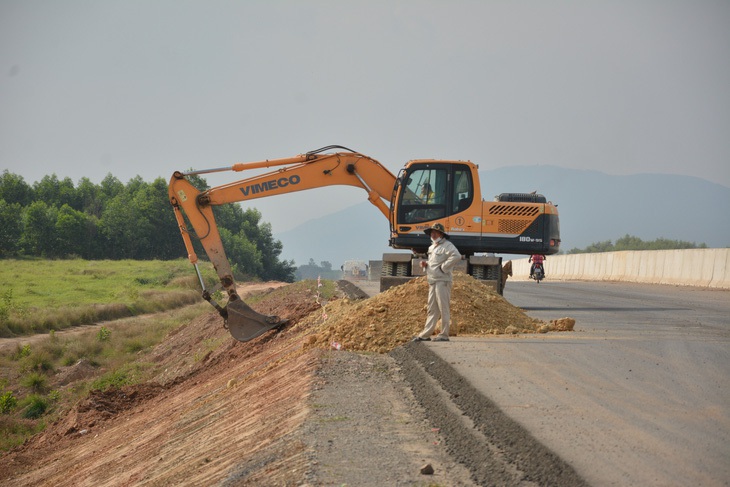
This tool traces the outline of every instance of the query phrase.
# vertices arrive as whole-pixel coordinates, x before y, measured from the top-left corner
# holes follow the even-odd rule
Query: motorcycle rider
[[[545,277],[544,267],[543,264],[546,259],[545,255],[539,254],[532,254],[528,260],[528,262],[532,262],[530,273],[530,278],[532,278],[534,274],[535,267],[538,265],[543,266],[543,277]]]

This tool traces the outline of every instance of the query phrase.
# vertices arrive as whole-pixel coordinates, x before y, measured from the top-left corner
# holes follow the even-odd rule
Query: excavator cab
[[[446,223],[447,227],[460,227],[473,226],[474,220],[467,224],[467,219],[459,216],[473,205],[475,192],[474,172],[476,168],[474,164],[458,161],[452,162],[443,161],[412,161],[402,170],[395,193],[395,200],[392,206],[394,214],[391,220],[393,237],[391,241],[394,248],[402,248],[413,249],[417,252],[424,252],[431,243],[422,231],[436,221]],[[469,229],[470,233],[481,230],[476,227]],[[455,236],[460,239],[460,235]]]
[[[517,193],[501,194],[493,201],[482,201],[477,164],[467,161],[412,160],[408,163],[398,176],[391,204],[391,237],[390,244],[393,248],[412,250],[416,253],[425,253],[430,243],[423,230],[436,223],[442,223],[448,231],[451,240],[463,255],[468,256],[484,252],[523,254],[541,253],[547,255],[559,252],[560,236],[557,208],[542,195]],[[432,194],[422,188],[431,188]]]

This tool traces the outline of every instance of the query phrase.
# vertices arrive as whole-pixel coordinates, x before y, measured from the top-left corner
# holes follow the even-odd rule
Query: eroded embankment
[[[293,436],[308,414],[307,400],[319,354],[317,350],[303,351],[299,334],[283,330],[244,344],[231,339],[217,315],[210,314],[178,328],[148,355],[140,359],[157,372],[151,380],[142,384],[93,393],[45,431],[17,449],[3,456],[0,477],[3,485],[93,486],[148,485],[214,485],[238,478],[254,484],[264,478],[273,479],[283,484],[304,479],[308,463],[305,445]],[[289,298],[264,306],[262,310],[287,317],[298,318],[312,310],[308,298],[295,307]]]

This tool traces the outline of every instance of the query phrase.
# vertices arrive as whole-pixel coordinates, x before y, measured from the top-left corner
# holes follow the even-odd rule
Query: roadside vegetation
[[[617,239],[615,243],[610,240],[593,243],[583,249],[573,248],[566,253],[571,254],[623,251],[650,250],[665,250],[684,249],[707,248],[707,244],[661,238],[650,241],[644,241],[640,238],[626,234],[624,237]]]
[[[154,313],[123,319],[94,326],[56,332],[52,330],[40,338],[17,339],[13,346],[0,347],[0,462],[3,452],[20,445],[64,415],[93,391],[103,391],[154,381],[162,366],[152,358],[153,351],[167,336],[203,315],[214,313],[213,308],[199,297],[199,291],[194,291],[195,304],[159,312],[151,302],[150,308]],[[189,286],[188,275],[193,271],[186,261],[111,262],[103,278],[89,278],[104,282],[104,286],[84,288],[81,284],[72,284],[83,289],[63,297],[67,301],[37,298],[38,293],[20,297],[19,302],[36,312],[53,314],[52,310],[40,308],[44,303],[57,309],[71,308],[67,303],[74,303],[78,306],[94,305],[96,301],[111,304],[121,301],[139,302],[129,296],[143,296],[147,290],[154,289],[153,300],[162,297],[169,288]],[[291,294],[307,294],[313,302],[326,303],[338,293],[335,282],[323,279],[302,281],[272,291],[246,296],[247,304],[256,304],[267,298],[285,302]],[[52,282],[70,281],[65,274],[91,276],[99,262],[75,261],[74,272],[69,271],[72,261],[31,261],[32,266],[47,265],[43,275],[48,289],[52,289]],[[219,340],[201,341],[203,348],[194,355],[196,361],[223,343]],[[215,280],[212,266],[203,266],[204,280]],[[17,262],[17,266],[30,263]],[[224,298],[216,294],[216,300]]]
[[[113,325],[90,328],[82,332],[61,336],[53,331],[42,340],[19,344],[15,347],[0,352],[0,453],[19,445],[65,413],[92,390],[101,390],[144,382],[154,370],[154,365],[144,358],[164,338],[168,332],[204,313],[210,313],[210,306],[203,301],[199,304],[161,313],[118,321]],[[55,374],[65,368],[75,369],[84,376],[64,387],[56,384]]]
[[[17,341],[17,345],[0,348],[0,451],[12,448],[43,429],[92,390],[123,386],[145,380],[153,367],[144,356],[173,329],[212,309],[200,296],[200,286],[192,266],[186,260],[162,261],[106,261],[25,259],[21,260],[3,260],[0,269],[0,329],[4,337],[43,332],[44,337]],[[63,388],[58,385],[57,373],[72,366],[85,377]],[[217,281],[211,264],[200,264],[207,287]],[[86,325],[109,320],[116,321],[65,332],[56,332],[82,323]]]
[[[128,317],[177,308],[200,300],[200,287],[196,274],[188,261],[181,259],[170,261],[151,260],[145,261],[117,260],[90,261],[79,259],[59,260],[26,259],[20,260],[4,259],[0,269],[0,337],[10,337],[61,330],[74,326]],[[209,286],[216,282],[212,265],[199,265]]]
[[[0,452],[21,444],[53,421],[93,390],[120,387],[146,380],[154,367],[144,357],[173,329],[212,309],[201,299],[198,279],[187,259],[177,222],[168,199],[166,180],[159,178],[149,184],[137,176],[125,184],[110,174],[98,185],[83,177],[76,185],[68,178],[61,180],[54,174],[30,185],[19,176],[4,170],[0,176],[0,338],[15,338],[17,345],[0,347]],[[294,281],[295,262],[280,259],[282,244],[272,236],[271,225],[262,221],[260,211],[235,205],[224,205],[213,209],[234,275],[239,281]],[[71,368],[90,368],[90,376],[60,388],[57,372]],[[214,289],[219,281],[210,262],[199,263],[207,287]],[[209,188],[205,180],[197,176],[190,179],[201,190]],[[203,258],[205,253],[197,240],[192,241],[197,254]],[[85,329],[72,327],[109,322]],[[220,302],[220,292],[213,297]]]

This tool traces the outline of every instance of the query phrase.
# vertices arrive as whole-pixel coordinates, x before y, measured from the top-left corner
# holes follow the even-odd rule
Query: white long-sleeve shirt
[[[438,281],[453,281],[453,269],[461,259],[461,255],[453,243],[443,237],[438,243],[432,243],[428,250],[428,265],[426,271],[428,283],[432,283]]]

